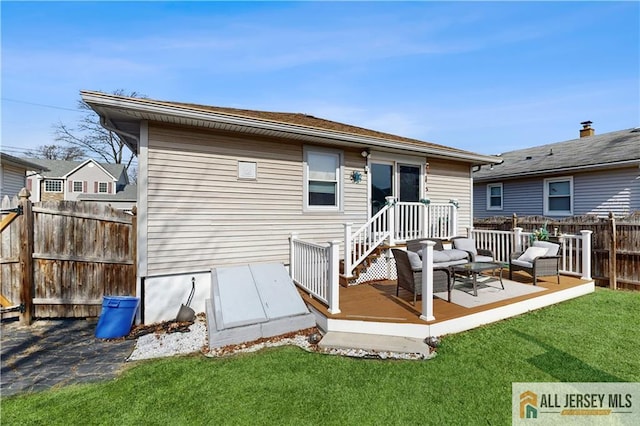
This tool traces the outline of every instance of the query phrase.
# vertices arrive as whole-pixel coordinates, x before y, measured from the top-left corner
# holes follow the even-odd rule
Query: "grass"
[[[76,385],[48,391],[5,398],[1,400],[2,425],[51,424],[160,424],[164,425],[227,424],[511,424],[511,382],[601,382],[640,381],[640,360],[636,354],[640,343],[640,293],[597,289],[595,293],[492,325],[444,338],[436,358],[428,361],[388,361],[355,359],[310,353],[294,347],[274,348],[224,359],[216,359],[194,356],[140,362],[131,367],[118,380],[87,385]]]

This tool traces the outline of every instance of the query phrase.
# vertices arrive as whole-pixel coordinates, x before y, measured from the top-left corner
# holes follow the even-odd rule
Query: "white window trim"
[[[62,193],[63,191],[64,184],[63,184],[62,180],[58,179],[46,179],[44,182],[44,192],[51,193]],[[47,187],[47,183],[50,182],[59,182],[60,184],[60,190],[48,190]]]
[[[333,149],[313,146],[303,146],[303,212],[343,212],[343,192],[344,170],[344,154],[342,150]],[[336,172],[337,185],[336,206],[309,206],[309,193],[308,164],[307,159],[308,153],[329,154],[338,156],[338,168]]]
[[[84,191],[84,182],[82,181],[73,181],[72,186],[72,192],[75,193],[83,193]],[[75,185],[77,184],[75,183],[79,183],[81,188],[79,191],[76,191]]]
[[[486,210],[504,210],[504,192],[502,183],[495,183],[493,184],[487,184],[486,191]],[[500,207],[491,206],[491,202],[490,202],[492,197],[491,190],[494,187],[500,187]]]
[[[544,216],[569,216],[573,215],[574,205],[573,176],[564,176],[562,177],[548,178],[544,179]],[[556,182],[565,182],[568,181],[569,183],[570,211],[549,211],[549,184]]]
[[[109,192],[109,187],[108,182],[98,182],[98,193],[101,194],[108,194]],[[103,183],[105,186],[105,191],[101,191],[100,188],[100,187]]]

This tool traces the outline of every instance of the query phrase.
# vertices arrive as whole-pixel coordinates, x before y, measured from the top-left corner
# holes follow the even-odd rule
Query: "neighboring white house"
[[[138,157],[138,293],[142,298],[145,319],[163,319],[157,309],[166,309],[170,318],[188,293],[192,276],[197,280],[198,290],[193,304],[199,311],[209,290],[211,268],[259,262],[289,263],[289,236],[296,232],[301,239],[318,243],[339,240],[343,253],[346,224],[351,223],[354,230],[364,225],[385,206],[387,195],[408,206],[424,207],[421,203],[441,203],[455,205],[457,225],[452,234],[466,234],[467,227],[472,226],[472,167],[499,162],[497,158],[300,114],[234,109],[127,97],[83,91],[82,99],[99,114],[104,127],[119,133]],[[409,213],[400,220],[407,227]]]
[[[128,178],[124,164],[117,164],[99,163],[92,159],[81,161],[26,159],[26,160],[39,165],[48,171],[42,172],[35,170],[30,170],[27,175],[27,187],[32,193],[31,202],[58,200],[77,201],[79,197],[96,194],[113,196],[118,192],[122,191],[128,183]]]
[[[26,178],[27,170],[36,170],[41,171],[46,170],[46,168],[32,161],[18,158],[5,153],[0,153],[0,200],[5,196],[13,197],[16,196],[21,189],[27,186]]]

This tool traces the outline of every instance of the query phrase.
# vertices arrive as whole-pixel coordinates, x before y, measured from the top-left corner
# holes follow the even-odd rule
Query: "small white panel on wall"
[[[238,179],[255,180],[257,179],[257,162],[238,161]]]
[[[211,297],[211,274],[209,271],[188,274],[182,274],[169,276],[155,277],[149,277],[145,279],[144,300],[144,320],[146,324],[164,321],[174,320],[182,304],[186,303],[192,288],[192,278],[195,278],[195,293],[190,307],[197,313],[205,312],[205,300]]]

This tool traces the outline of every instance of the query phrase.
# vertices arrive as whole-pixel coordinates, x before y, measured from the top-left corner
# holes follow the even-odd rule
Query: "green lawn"
[[[118,379],[111,382],[68,387],[34,394],[3,398],[1,402],[1,421],[3,425],[46,424],[163,424],[341,424],[511,424],[511,382],[579,381],[591,382],[640,381],[640,293],[598,289],[593,294],[479,329],[444,338],[436,358],[428,361],[389,361],[354,359],[310,353],[294,347],[275,348],[224,359],[214,359],[197,356],[148,361],[135,364]]]

